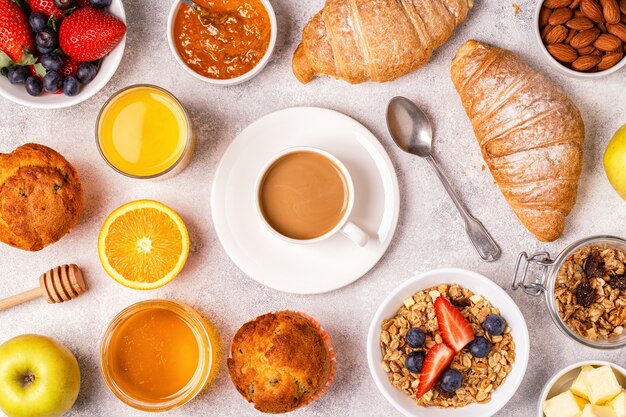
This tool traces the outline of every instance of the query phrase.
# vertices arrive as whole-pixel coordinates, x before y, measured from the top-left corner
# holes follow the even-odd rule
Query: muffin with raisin
[[[232,342],[228,368],[231,379],[240,394],[258,410],[267,413],[286,413],[309,404],[321,396],[331,384],[335,369],[335,361],[333,349],[327,334],[314,319],[302,313],[282,311],[263,315],[243,325],[236,334]]]

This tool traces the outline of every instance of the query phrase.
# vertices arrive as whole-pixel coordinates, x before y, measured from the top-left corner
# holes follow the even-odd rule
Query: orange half
[[[186,226],[178,214],[164,204],[149,200],[139,200],[125,204],[111,213],[103,224],[98,241],[98,250],[101,263],[108,274],[119,283],[130,288],[145,290],[158,288],[170,282],[180,273],[187,259],[189,251],[189,238]]]

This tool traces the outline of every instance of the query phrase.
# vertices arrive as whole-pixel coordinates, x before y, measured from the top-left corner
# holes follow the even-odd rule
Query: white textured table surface
[[[0,152],[7,152],[30,140],[54,147],[78,168],[86,193],[86,210],[74,231],[60,242],[35,254],[0,245],[0,298],[32,288],[40,273],[57,264],[76,262],[84,268],[91,291],[73,302],[55,306],[36,301],[0,314],[0,341],[29,332],[51,335],[66,344],[78,356],[83,380],[80,396],[69,416],[144,416],[121,403],[108,391],[99,373],[98,341],[105,327],[117,312],[138,300],[163,297],[182,300],[198,308],[218,329],[222,346],[227,347],[235,331],[247,320],[269,311],[288,308],[306,312],[317,318],[327,329],[337,350],[338,370],[333,386],[323,398],[293,415],[304,416],[399,416],[378,392],[368,372],[365,350],[366,333],[371,317],[385,295],[414,272],[445,266],[465,267],[487,275],[507,290],[519,305],[528,322],[531,339],[531,358],[526,376],[516,395],[498,417],[533,417],[540,390],[549,377],[559,369],[578,360],[603,359],[626,365],[624,350],[605,353],[585,348],[564,337],[550,321],[544,301],[508,290],[515,259],[519,252],[546,249],[556,255],[569,243],[588,236],[605,233],[626,236],[625,203],[610,188],[601,165],[602,154],[613,132],[626,121],[626,70],[597,81],[579,81],[551,73],[552,80],[569,93],[581,109],[587,128],[584,169],[578,203],[569,219],[565,236],[551,244],[539,244],[518,222],[483,165],[478,146],[449,77],[449,63],[460,43],[472,37],[514,50],[539,70],[550,71],[535,42],[531,24],[535,0],[517,0],[523,11],[516,16],[510,0],[479,0],[469,19],[434,56],[431,64],[393,83],[352,86],[333,80],[319,80],[302,87],[290,73],[291,56],[306,22],[323,4],[322,0],[272,0],[280,28],[275,56],[266,69],[249,84],[227,89],[202,84],[179,68],[167,47],[165,30],[169,1],[126,0],[129,27],[127,49],[120,68],[108,86],[94,98],[69,110],[35,111],[2,100],[0,116]],[[398,173],[402,198],[400,222],[389,252],[369,274],[344,289],[320,296],[294,296],[267,289],[242,274],[221,249],[212,224],[209,206],[210,187],[218,161],[231,140],[247,125],[271,111],[298,105],[322,106],[341,111],[359,120],[375,133],[389,153]],[[117,175],[102,161],[94,144],[94,124],[99,108],[115,90],[134,83],[155,83],[175,93],[189,110],[200,139],[193,163],[179,176],[163,182],[139,182]],[[107,214],[119,205],[138,198],[157,199],[175,208],[187,222],[193,249],[183,273],[169,285],[154,292],[139,292],[121,287],[105,274],[98,260],[96,242],[98,231]],[[423,162],[397,151],[386,130],[384,113],[389,99],[402,94],[422,105],[436,123],[436,154],[472,212],[486,224],[503,248],[503,259],[493,264],[482,263],[467,240],[460,219],[434,175]],[[244,416],[256,414],[231,385],[222,356],[219,378],[205,393],[181,409],[166,413],[172,416]]]

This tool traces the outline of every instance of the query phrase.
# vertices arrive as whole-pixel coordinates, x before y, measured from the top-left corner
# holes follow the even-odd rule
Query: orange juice
[[[102,109],[97,124],[97,139],[100,151],[107,162],[118,171],[131,177],[149,178],[159,176],[170,171],[185,159],[186,155],[191,153],[191,128],[186,112],[176,98],[166,91],[157,87],[145,85],[138,85],[122,90],[111,98]]]
[[[106,383],[120,399],[133,407],[147,411],[162,411],[182,405],[197,395],[211,379],[215,371],[217,361],[215,359],[216,350],[215,335],[204,319],[191,308],[174,302],[154,300],[138,303],[128,308],[118,315],[105,334],[102,347],[102,368]]]

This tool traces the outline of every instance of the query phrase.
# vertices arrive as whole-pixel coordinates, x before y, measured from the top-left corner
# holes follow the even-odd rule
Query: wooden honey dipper
[[[44,297],[48,303],[60,303],[74,299],[86,291],[87,287],[82,272],[76,264],[65,265],[54,268],[41,275],[39,281],[40,287],[5,299],[0,301],[0,311],[33,300],[37,298]]]

